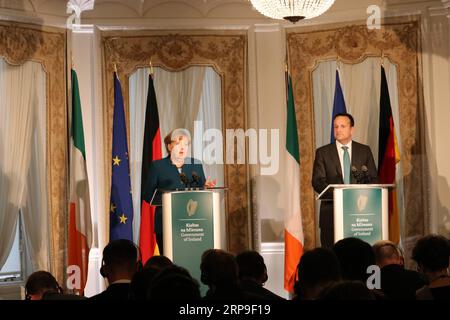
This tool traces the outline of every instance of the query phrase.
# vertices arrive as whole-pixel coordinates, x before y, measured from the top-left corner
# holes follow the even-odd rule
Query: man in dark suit
[[[245,251],[240,253],[235,257],[238,264],[240,288],[245,292],[252,294],[258,297],[262,300],[284,300],[284,299],[264,287],[264,285],[268,279],[267,269],[262,256],[256,251]]]
[[[163,254],[162,217],[162,195],[163,191],[190,188],[214,187],[216,182],[205,178],[203,167],[199,160],[187,157],[190,141],[190,135],[188,130],[184,129],[175,129],[166,136],[164,140],[168,156],[160,160],[153,161],[149,168],[148,179],[143,190],[143,199],[153,205],[158,205],[155,214],[155,221],[154,226],[158,245],[160,253]]]
[[[100,270],[100,274],[107,279],[109,285],[106,290],[90,298],[90,300],[97,301],[107,301],[128,300],[130,297],[130,286],[131,280],[136,272],[142,267],[142,263],[140,260],[139,250],[135,244],[131,241],[126,239],[118,239],[112,241],[104,248],[103,253],[102,265]]]
[[[317,148],[313,168],[312,185],[315,191],[320,194],[329,184],[361,183],[359,176],[365,177],[363,183],[377,183],[378,179],[374,159],[369,146],[351,140],[354,132],[354,119],[349,113],[341,113],[336,115],[333,120],[334,126],[334,135],[336,142]],[[321,242],[322,247],[332,248],[334,241],[333,202],[333,193],[330,189],[322,198],[320,209],[320,219],[319,223]]]

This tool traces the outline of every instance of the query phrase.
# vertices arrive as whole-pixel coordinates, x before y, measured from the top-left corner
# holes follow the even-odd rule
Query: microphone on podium
[[[192,171],[191,176],[192,174],[192,182],[196,184],[194,185],[197,187],[199,187],[200,183],[200,178],[195,171]]]
[[[189,180],[184,172],[182,172],[179,174],[181,182],[184,184],[185,188],[188,188]]]

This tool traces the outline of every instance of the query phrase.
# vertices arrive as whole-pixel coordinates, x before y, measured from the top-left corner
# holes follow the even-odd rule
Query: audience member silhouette
[[[147,260],[147,261],[144,266],[144,269],[152,267],[154,267],[159,270],[161,270],[165,268],[166,267],[171,266],[174,264],[173,263],[168,257],[161,255],[156,255],[158,256],[153,256]]]
[[[172,265],[164,268],[153,278],[147,292],[147,300],[170,301],[191,301],[200,300],[201,298],[199,283],[195,280],[185,268],[176,265]]]
[[[371,245],[361,239],[350,237],[338,241],[333,245],[333,250],[339,261],[342,278],[345,280],[357,280],[361,281],[365,284],[367,279],[370,274],[367,273],[367,268],[372,265],[375,265],[375,257]]]
[[[247,300],[251,299],[256,300],[260,300],[260,298],[250,293],[246,293],[239,287],[238,272],[238,265],[235,258],[232,254],[220,249],[209,249],[202,254],[200,267],[201,271],[201,282],[209,287],[204,299],[207,300]]]
[[[112,240],[104,249],[103,254],[102,266],[100,272],[103,277],[107,278],[109,285],[107,289],[98,295],[91,297],[92,300],[128,300],[130,297],[130,283],[133,276],[141,267],[141,263],[139,259],[139,251],[136,245],[132,241],[124,239]]]
[[[153,280],[156,276],[161,270],[154,267],[143,268],[143,269],[136,272],[133,277],[130,284],[130,299],[133,300],[143,301],[147,299],[147,292]]]
[[[236,256],[236,260],[239,268],[239,276],[240,288],[244,291],[259,296],[264,300],[285,300],[283,298],[263,287],[265,283],[268,279],[267,270],[263,257],[256,251],[244,251]]]
[[[404,258],[401,249],[394,243],[388,240],[382,240],[377,242],[372,246],[374,251],[377,265],[380,267],[381,285],[381,290],[387,299],[407,299],[414,300],[416,291],[427,283],[425,280],[418,272],[405,269],[404,264]]]
[[[174,265],[170,259],[165,256],[153,256],[148,259],[143,268],[143,269],[136,272],[133,277],[130,284],[130,299],[142,301],[147,299],[147,291],[156,275],[162,270],[166,268]]]
[[[29,276],[25,285],[25,300],[42,300],[45,293],[55,293],[62,294],[63,292],[62,288],[59,285],[57,281],[54,276],[50,273],[46,271],[37,271],[33,273]]]
[[[416,298],[419,300],[429,300],[433,299],[438,300],[450,300],[450,279],[449,272],[450,246],[449,239],[445,238],[444,236],[432,234],[419,239],[413,249],[412,253],[412,257],[416,262],[418,267],[418,271],[424,274],[429,284],[416,291]]]
[[[317,299],[321,291],[322,291],[329,286],[341,280],[341,275],[339,261],[335,254],[331,249],[323,248],[317,248],[305,252],[301,258],[297,268],[297,279],[294,288],[295,295],[294,300],[310,300]]]
[[[319,300],[376,300],[376,296],[373,291],[369,290],[365,284],[358,280],[356,281],[350,281],[348,280],[335,283],[324,289],[319,296]]]
[[[79,300],[86,299],[85,297],[73,294],[64,293],[63,289],[59,285],[57,281],[52,274],[46,271],[38,271],[31,274],[28,278],[25,287],[25,299],[28,300]]]

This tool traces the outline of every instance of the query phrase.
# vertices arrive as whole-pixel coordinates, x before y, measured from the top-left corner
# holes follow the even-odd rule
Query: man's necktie
[[[344,184],[349,184],[350,182],[350,159],[347,146],[342,146],[342,148],[344,151],[343,160],[344,166],[344,170],[343,174],[344,178]]]

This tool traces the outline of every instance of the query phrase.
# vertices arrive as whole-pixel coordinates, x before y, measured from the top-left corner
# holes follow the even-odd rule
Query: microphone
[[[200,184],[200,178],[195,171],[191,171],[193,172],[191,173],[193,181],[191,182],[195,183],[195,184],[198,188]]]
[[[352,175],[356,181],[357,184],[366,184],[370,183],[371,179],[371,177],[368,172],[368,169],[366,165],[362,165],[361,168],[361,170],[359,170],[354,166],[351,167],[351,171]]]
[[[182,172],[179,174],[181,182],[185,185],[185,188],[187,188],[189,183],[189,179],[187,177],[185,173]]]
[[[357,184],[362,183],[360,182],[361,178],[361,172],[359,172],[355,166],[352,166],[351,169],[351,173],[354,178],[355,179]]]
[[[369,175],[367,166],[363,165],[362,164],[361,169],[363,177],[363,183],[370,183],[371,181],[371,176]]]

